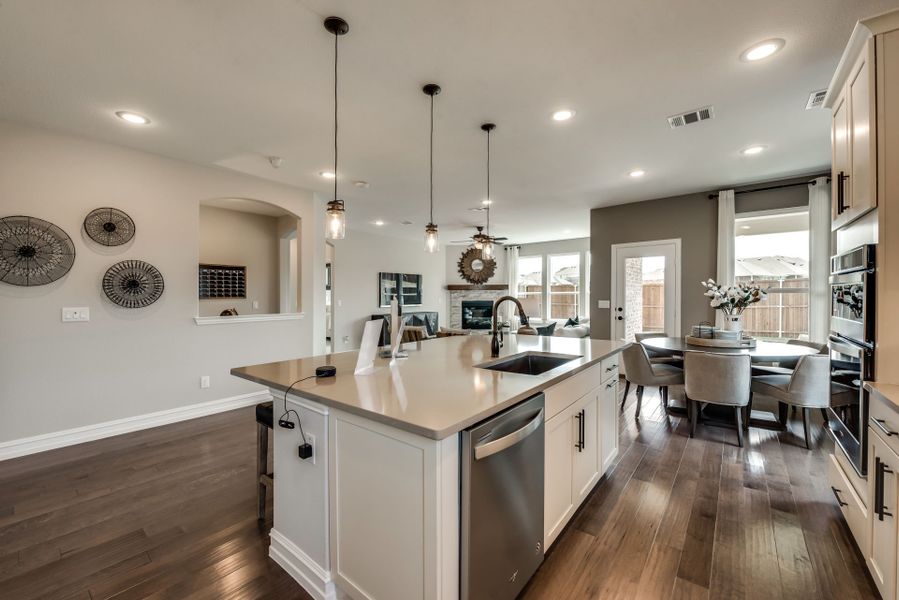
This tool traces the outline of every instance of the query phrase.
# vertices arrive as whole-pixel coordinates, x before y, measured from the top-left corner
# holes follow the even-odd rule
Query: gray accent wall
[[[611,248],[613,244],[680,238],[682,245],[682,268],[681,325],[683,334],[689,333],[690,327],[702,321],[714,321],[714,312],[702,295],[699,281],[715,276],[717,271],[717,198],[708,198],[718,191],[709,191],[591,209],[591,266],[590,291],[591,337],[596,338],[610,338],[610,309],[597,309],[597,300],[611,300]],[[808,191],[806,185],[774,190],[740,194],[735,196],[735,211],[741,213],[808,206]],[[732,187],[738,192],[777,185],[809,181],[821,174],[811,174],[806,176]]]

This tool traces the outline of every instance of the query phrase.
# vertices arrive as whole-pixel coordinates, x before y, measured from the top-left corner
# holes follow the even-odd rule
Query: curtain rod
[[[806,182],[800,182],[770,186],[746,190],[735,191],[734,194],[736,195],[757,192],[767,191],[780,189],[808,185],[816,185],[816,180],[811,180]],[[718,198],[718,194],[709,194],[707,199],[713,199]],[[830,182],[830,178],[828,176],[828,182]]]

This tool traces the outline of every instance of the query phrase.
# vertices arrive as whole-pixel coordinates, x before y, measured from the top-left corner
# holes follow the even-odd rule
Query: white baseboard
[[[0,443],[0,461],[127,433],[227,411],[269,401],[272,397],[268,390],[255,392],[132,417],[25,438]]]
[[[316,600],[339,600],[346,597],[339,593],[332,580],[329,572],[323,569],[296,545],[279,532],[273,528],[270,532],[270,541],[269,556],[291,576],[308,593]]]

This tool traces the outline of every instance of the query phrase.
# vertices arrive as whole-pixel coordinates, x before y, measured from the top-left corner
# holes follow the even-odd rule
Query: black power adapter
[[[312,457],[313,453],[312,445],[308,443],[304,443],[298,446],[298,454],[299,458],[304,460],[308,459]]]
[[[291,389],[297,384],[308,379],[317,378],[315,379],[333,377],[336,375],[336,367],[329,365],[325,365],[316,368],[314,375],[297,380],[288,387],[284,394],[284,413],[278,421],[279,426],[286,429],[294,429],[298,424],[303,442],[298,448],[298,455],[300,459],[306,460],[313,456],[313,450],[312,445],[307,442],[303,431],[298,412],[287,408],[287,396]],[[289,418],[291,412],[297,417],[297,424],[294,424]]]

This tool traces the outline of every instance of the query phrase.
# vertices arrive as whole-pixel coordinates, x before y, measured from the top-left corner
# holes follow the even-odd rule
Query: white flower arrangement
[[[711,298],[710,306],[721,311],[728,315],[740,315],[750,305],[759,302],[767,297],[767,291],[753,282],[735,285],[725,288],[710,278],[706,281],[700,281],[701,285],[706,289],[704,295]]]

